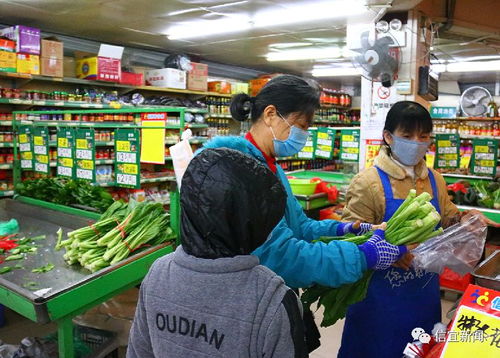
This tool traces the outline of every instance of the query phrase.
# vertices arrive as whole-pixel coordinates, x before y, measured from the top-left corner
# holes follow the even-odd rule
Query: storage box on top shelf
[[[144,75],[141,73],[122,72],[121,75],[120,83],[123,84],[135,86],[143,86],[144,84]]]
[[[98,80],[112,82],[119,82],[121,78],[121,59],[124,47],[101,44],[98,55],[94,56],[77,51],[75,51],[76,61],[76,77],[81,79]]]
[[[210,81],[212,82],[208,82],[208,91],[211,92],[216,92],[222,94],[231,94],[231,83],[227,81]]]
[[[165,68],[161,69],[149,70],[145,72],[145,80],[147,85],[159,87],[164,87],[178,89],[186,89],[186,72],[177,69],[169,68]]]
[[[270,81],[271,78],[267,77],[265,78],[261,78],[253,79],[249,81],[249,91],[251,96],[256,96],[265,85],[266,83]]]
[[[41,56],[42,58],[46,58],[63,59],[63,42],[54,37],[49,37],[51,38],[42,39],[41,42]]]
[[[40,53],[40,29],[20,25],[16,25],[2,29],[0,29],[0,36],[4,36],[16,42],[16,52],[28,54],[39,55]]]
[[[40,58],[38,55],[19,53],[17,53],[17,73],[27,74],[38,75],[40,74]]]
[[[76,66],[76,61],[74,57],[66,56],[64,56],[63,61],[63,76],[65,77],[76,78],[76,70],[75,72]]]
[[[17,68],[17,57],[16,53],[9,52],[5,51],[0,51],[0,71],[5,72],[10,72],[15,73]]]
[[[41,60],[41,74],[45,76],[54,77],[63,77],[64,75],[64,60],[62,59],[50,58],[42,57]]]
[[[249,85],[248,83],[240,82],[235,82],[237,83],[232,83],[232,87],[231,92],[232,94],[236,94],[243,93],[248,94],[249,90]]]
[[[191,66],[192,66],[191,70],[187,72],[187,89],[197,91],[207,91],[208,75],[208,65],[206,64],[191,62]]]
[[[15,52],[16,48],[16,42],[5,37],[0,37],[0,51]]]

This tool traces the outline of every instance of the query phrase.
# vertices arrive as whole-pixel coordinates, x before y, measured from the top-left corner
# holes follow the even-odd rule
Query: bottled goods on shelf
[[[498,108],[496,103],[492,100],[492,101],[488,103],[487,108],[487,116],[490,117],[497,117],[498,115]]]
[[[10,127],[0,126],[0,143],[11,143],[13,142],[13,138],[14,136],[12,131],[12,127]]]
[[[293,159],[287,159],[285,160],[280,160],[279,163],[283,169],[283,170],[287,171],[306,170],[320,170],[335,171],[339,171],[343,170],[344,166],[343,162],[341,160],[335,159],[330,160],[324,159],[307,160]]]
[[[351,106],[352,102],[352,98],[349,94],[336,90],[323,88],[321,93],[320,100],[321,104],[328,105],[343,107],[347,108]]]
[[[324,122],[329,122],[333,123],[346,124],[359,123],[360,117],[359,111],[342,112],[337,109],[333,108],[321,108],[316,111],[315,121]]]
[[[78,90],[74,92],[56,91],[26,90],[11,88],[0,88],[0,98],[11,99],[31,100],[35,101],[44,100],[49,100],[69,102],[78,102],[102,104],[105,94],[101,92],[81,90]]]
[[[0,151],[0,164],[11,164],[14,162],[14,158],[13,149],[9,148],[1,148]]]
[[[92,113],[72,114],[68,113],[46,114],[37,114],[31,113],[29,114],[20,114],[16,115],[16,120],[19,121],[25,120],[30,121],[36,121],[40,120],[45,121],[68,121],[91,122],[117,122],[138,123],[140,120],[140,113]]]
[[[230,109],[229,111],[231,100],[230,98],[212,97],[207,97],[206,100],[206,104],[209,115],[230,115]]]
[[[210,117],[206,119],[206,124],[210,127],[208,128],[212,129],[211,134],[212,136],[217,135],[221,136],[228,135],[229,135],[230,131],[230,126],[232,119],[226,118],[210,118]]]
[[[0,121],[10,121],[10,123],[13,119],[13,114],[11,113],[0,113]]]
[[[488,121],[481,122],[481,121],[468,122],[466,121],[454,121],[447,120],[443,121],[434,121],[434,132],[437,133],[466,135],[481,136],[493,136],[497,137],[500,136],[500,123]]]
[[[95,141],[100,142],[109,142],[114,140],[114,131],[112,130],[96,130],[95,133]]]

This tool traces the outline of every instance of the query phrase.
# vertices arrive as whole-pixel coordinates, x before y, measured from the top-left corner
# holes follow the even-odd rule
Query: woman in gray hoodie
[[[284,215],[286,202],[286,193],[278,178],[264,165],[250,156],[229,148],[205,149],[191,161],[182,180],[181,199],[181,221],[182,243],[173,254],[165,256],[154,263],[142,284],[136,313],[130,336],[127,358],[167,357],[172,358],[223,357],[234,358],[307,357],[300,304],[296,296],[274,272],[259,264],[259,259],[250,253],[261,246]]]

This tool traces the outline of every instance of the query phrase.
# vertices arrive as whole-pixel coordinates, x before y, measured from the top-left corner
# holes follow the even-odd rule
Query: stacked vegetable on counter
[[[464,205],[481,207],[500,210],[500,182],[490,182],[488,183],[483,181],[472,184],[464,180],[453,184],[448,185],[448,194],[453,202],[457,205]]]
[[[56,245],[56,251],[64,247],[66,251],[64,258],[68,264],[79,264],[93,272],[121,261],[140,248],[157,245],[167,241],[175,239],[175,234],[169,225],[170,221],[169,214],[164,211],[162,204],[158,203],[143,202],[139,203],[132,201],[128,204],[117,200],[103,213],[97,222],[89,226],[68,233],[68,239],[62,242],[62,234]]]
[[[68,206],[77,205],[93,208],[102,213],[113,203],[113,198],[104,188],[93,185],[89,182],[81,180],[70,180],[57,177],[46,178],[31,180],[26,180],[16,185],[16,192],[20,195]]]
[[[425,192],[416,197],[416,190],[411,190],[407,198],[387,223],[385,237],[388,242],[395,245],[409,245],[423,242],[442,233],[442,228],[436,229],[441,219],[439,214],[431,203],[432,196]],[[309,307],[317,301],[317,307],[324,306],[324,315],[321,326],[326,327],[333,325],[337,320],[345,317],[348,306],[363,300],[366,296],[367,291],[373,272],[369,269],[359,281],[336,288],[315,285],[305,289],[301,297],[303,304]],[[340,240],[354,243],[359,245],[365,242],[372,236],[372,232],[359,236],[349,234],[343,237],[323,237],[316,241],[328,243],[334,240]]]

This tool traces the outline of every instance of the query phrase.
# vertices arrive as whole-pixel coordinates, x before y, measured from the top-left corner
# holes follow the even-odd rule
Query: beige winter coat
[[[377,169],[373,166],[357,174],[353,179],[349,187],[346,197],[346,206],[344,210],[342,219],[346,221],[352,221],[359,220],[370,223],[379,224],[383,221],[385,210],[385,197],[382,185]],[[405,199],[411,189],[416,189],[417,195],[425,191],[432,195],[432,189],[425,160],[420,161],[415,168],[415,179],[409,176],[406,171],[391,158],[387,152],[387,148],[382,147],[379,154],[375,159],[374,164],[387,173],[390,178],[393,194],[395,199]],[[459,211],[449,198],[445,181],[441,174],[433,170],[432,171],[434,175],[438,192],[438,198],[442,219],[442,224],[445,228],[456,221]]]

